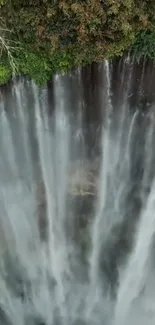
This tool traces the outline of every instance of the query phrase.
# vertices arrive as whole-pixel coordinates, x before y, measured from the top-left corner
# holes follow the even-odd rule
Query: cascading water
[[[39,88],[32,82],[25,79],[15,80],[9,89],[1,91],[0,98],[0,246],[0,325],[51,325],[100,324],[111,325],[146,324],[153,325],[155,316],[155,309],[153,302],[155,291],[153,250],[154,246],[155,214],[154,146],[155,132],[154,105],[149,106],[145,112],[146,105],[142,105],[134,99],[134,86],[139,101],[143,100],[146,62],[142,64],[139,86],[134,79],[135,62],[133,57],[129,56],[120,60],[118,67],[119,77],[114,76],[114,64],[107,62],[96,67],[95,83],[91,78],[90,68],[87,71],[87,84],[81,68],[67,76],[54,75],[52,87]],[[99,105],[98,112],[94,113],[94,106]],[[119,84],[114,80],[120,77]],[[90,91],[86,88],[89,83]]]

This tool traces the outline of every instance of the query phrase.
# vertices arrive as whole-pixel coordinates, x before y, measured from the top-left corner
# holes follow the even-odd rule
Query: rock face
[[[86,162],[77,162],[73,165],[71,166],[69,174],[68,188],[68,192],[67,195],[70,202],[77,201],[77,205],[80,206],[82,205],[85,214],[88,214],[88,210],[90,210],[90,207],[88,205],[89,201],[94,201],[95,198],[97,193],[98,181],[98,172],[99,162],[97,159],[96,161],[91,164],[92,163]],[[43,182],[41,181],[38,185],[37,190],[37,194],[36,194],[38,210],[39,216],[47,214],[46,213],[46,201],[45,190]],[[85,201],[85,204],[79,204],[83,202],[84,203]],[[39,218],[39,222],[41,222],[40,217]],[[40,223],[40,227],[41,225],[43,226],[44,225]],[[80,212],[79,210],[78,213]]]
[[[83,162],[77,161],[72,164],[69,172],[68,187],[68,193],[66,193],[66,198],[68,207],[68,211],[66,216],[65,225],[65,229],[68,240],[74,241],[74,243],[83,253],[90,247],[90,243],[89,226],[92,220],[94,213],[94,208],[98,185],[98,179],[99,159],[97,159],[91,163],[87,161]],[[46,241],[48,236],[48,222],[46,214],[47,210],[47,205],[44,185],[42,180],[38,185],[36,193],[37,205],[37,216],[40,235],[41,240]]]
[[[84,162],[75,164],[71,170],[70,174],[69,187],[68,191],[71,196],[92,196],[96,195],[97,187],[97,181],[98,183],[97,174],[99,165],[99,161],[97,159],[94,163]]]

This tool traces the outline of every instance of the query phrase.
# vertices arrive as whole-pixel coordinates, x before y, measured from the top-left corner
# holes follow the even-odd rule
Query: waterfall
[[[155,130],[154,107],[155,98],[151,95],[152,103],[147,105],[147,87],[145,79],[148,64],[145,60],[139,68],[134,57],[130,54],[117,61],[108,61],[88,67],[75,69],[67,75],[56,74],[46,86],[40,87],[25,77],[14,78],[9,86],[0,89],[0,285],[1,292],[0,301],[0,324],[5,325],[94,325],[124,325],[140,323],[154,325],[155,309],[153,305],[155,283],[154,279],[155,265],[154,261],[155,199],[155,185],[154,152]]]
[[[121,277],[120,281],[120,287],[118,291],[118,294],[116,306],[115,324],[124,324],[128,317],[128,313],[133,304],[135,300],[139,294],[145,283],[145,279],[147,267],[147,262],[149,257],[151,246],[152,241],[155,230],[155,217],[154,213],[155,205],[155,183],[153,183],[150,193],[147,200],[146,206],[143,211],[141,217],[138,229],[135,238],[135,242],[134,249],[128,262],[124,272]]]

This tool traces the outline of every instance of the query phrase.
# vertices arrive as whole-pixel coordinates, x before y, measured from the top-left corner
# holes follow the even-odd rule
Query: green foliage
[[[155,22],[155,0],[89,0],[85,1],[81,0],[57,0],[53,1],[49,0],[0,0],[1,15],[5,21],[6,28],[12,32],[7,36],[19,47],[12,50],[18,73],[28,74],[32,78],[40,84],[44,83],[50,78],[52,73],[56,71],[60,71],[65,72],[72,67],[78,65],[85,65],[94,62],[98,62],[115,55],[122,55],[123,51],[131,47],[137,56],[144,55],[154,59],[155,45],[155,34],[154,30]]]
[[[9,65],[6,65],[0,64],[0,85],[7,83],[11,77],[12,72],[11,71],[11,67],[10,69]]]
[[[26,75],[30,76],[37,84],[42,85],[46,83],[50,78],[52,73],[57,72],[59,71],[63,73],[67,72],[69,68],[70,68],[74,65],[73,63],[73,59],[71,51],[68,51],[62,50],[52,54],[51,56],[45,55],[45,53],[37,52],[33,52],[26,50],[23,49],[21,52],[21,56],[16,58],[17,71]]]
[[[72,49],[61,49],[57,51],[52,55],[50,59],[51,59],[51,63],[54,72],[56,71],[60,71],[64,73],[68,71],[73,65],[74,67],[74,60],[75,60],[73,51],[72,50]]]
[[[132,49],[138,59],[140,59],[142,56],[147,57],[151,59],[155,59],[155,30],[143,30],[137,33],[135,42],[133,45]]]
[[[21,73],[28,75],[40,85],[44,84],[50,77],[51,75],[51,70],[49,65],[45,57],[41,56],[36,53],[29,52],[25,51],[22,59],[17,59],[18,65],[18,71]]]

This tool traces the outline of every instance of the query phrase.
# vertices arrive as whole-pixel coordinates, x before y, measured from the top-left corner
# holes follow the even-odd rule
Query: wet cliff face
[[[49,82],[46,89],[46,108],[51,122],[56,113],[57,107],[57,97],[62,95],[63,101],[62,105],[66,106],[68,111],[69,121],[72,125],[71,136],[72,160],[76,162],[80,159],[87,161],[87,169],[86,173],[83,177],[86,181],[88,195],[82,195],[79,184],[70,185],[74,194],[73,201],[74,207],[76,197],[77,214],[85,216],[87,208],[90,215],[93,210],[93,204],[97,191],[97,185],[92,190],[91,185],[95,181],[88,181],[89,177],[97,180],[101,157],[101,139],[103,122],[106,117],[107,104],[105,101],[107,90],[107,80],[105,74],[104,64],[94,64],[90,66],[72,71],[67,75],[61,77],[61,89],[59,95],[56,90],[56,78],[54,77]],[[138,64],[134,57],[128,55],[121,58],[117,58],[109,63],[110,93],[111,102],[113,109],[112,128],[114,133],[124,123],[123,118],[127,115],[131,116],[135,114],[134,126],[133,133],[133,138],[131,148],[131,160],[130,173],[131,191],[128,195],[127,200],[129,207],[127,214],[131,214],[132,209],[139,211],[141,204],[141,200],[139,190],[144,171],[145,140],[149,125],[151,125],[151,119],[154,114],[153,107],[155,100],[154,86],[155,78],[155,69],[153,61],[141,60]],[[14,137],[13,139],[15,147],[21,146],[21,140],[16,131],[14,130],[21,129],[20,120],[16,119],[14,106],[20,104],[25,101],[24,105],[27,111],[26,115],[29,136],[30,150],[36,166],[33,171],[37,178],[39,173],[38,158],[38,144],[36,140],[35,127],[35,111],[34,113],[35,100],[33,93],[30,89],[30,83],[27,79],[22,79],[24,90],[18,92],[17,88],[20,88],[21,78],[18,78],[5,86],[1,87],[1,92],[3,99],[3,107],[8,115]],[[25,156],[18,152],[18,160],[22,169],[20,174],[24,173]],[[43,214],[46,208],[44,200],[42,197],[39,201],[39,214]],[[127,117],[122,132],[129,132]],[[71,175],[76,174],[76,170],[82,167],[71,167]],[[149,183],[146,187],[146,196],[149,191]],[[149,175],[150,181],[153,174],[153,169]],[[46,228],[44,224],[40,221],[41,228]],[[40,89],[39,97],[43,96]],[[14,93],[16,93],[16,98],[14,98]],[[53,131],[55,127],[53,124]],[[43,180],[39,179],[39,182]]]
[[[133,57],[127,56],[120,59],[75,70],[64,76],[57,75],[43,88],[39,88],[32,82],[24,78],[18,78],[6,86],[1,88],[0,102],[0,189],[2,194],[0,200],[2,232],[0,240],[6,275],[0,273],[0,281],[7,282],[7,291],[4,290],[4,295],[12,296],[13,302],[18,298],[21,304],[21,319],[32,319],[32,324],[38,319],[46,319],[44,324],[62,324],[62,314],[67,324],[72,325],[79,321],[79,310],[81,317],[80,322],[100,325],[105,317],[111,317],[113,300],[117,305],[116,298],[120,291],[120,301],[124,301],[121,284],[120,270],[126,263],[137,245],[135,231],[144,216],[147,199],[152,191],[152,183],[155,172],[154,168],[155,158],[153,153],[155,136],[154,96],[154,67],[152,62],[144,61],[137,64]],[[141,256],[149,259],[146,249],[138,255],[135,260],[144,262]],[[151,200],[147,218],[153,225]],[[141,275],[144,271],[143,262],[137,281],[141,287]],[[131,299],[139,294],[139,288],[129,294]],[[127,281],[122,283],[129,291],[130,285],[127,272]],[[148,246],[151,241],[152,233],[149,229],[148,242]],[[42,295],[48,308],[42,308]],[[119,319],[120,306],[118,301],[117,318]],[[106,298],[111,299],[107,308],[103,308],[107,303]],[[28,310],[32,303],[32,317]],[[50,298],[54,302],[51,312]],[[129,263],[126,268],[133,270]],[[138,270],[138,263],[134,271]],[[96,291],[97,297],[93,298]]]
[[[67,75],[61,77],[61,88],[58,94],[56,88],[57,78],[53,77],[49,82],[46,89],[46,107],[51,124],[54,117],[57,113],[57,104],[58,96],[64,99],[58,103],[67,106],[69,122],[72,126],[71,134],[72,160],[75,165],[70,167],[69,199],[72,208],[76,211],[76,228],[81,233],[81,229],[86,226],[88,219],[92,220],[97,192],[99,173],[101,164],[102,146],[101,141],[103,121],[106,117],[107,104],[105,100],[107,89],[107,81],[104,66],[104,64],[93,64],[90,66],[72,71]],[[109,75],[110,87],[109,91],[111,103],[113,108],[112,129],[113,134],[119,128],[123,128],[122,130],[127,136],[127,132],[132,132],[130,178],[130,184],[126,199],[126,216],[122,230],[122,238],[119,242],[128,247],[129,235],[132,231],[131,228],[131,219],[135,220],[138,216],[142,205],[142,196],[140,192],[144,169],[146,138],[153,114],[153,107],[155,99],[154,87],[155,77],[155,69],[153,61],[142,60],[138,63],[134,58],[128,55],[121,58],[117,58],[109,63]],[[9,116],[9,121],[16,151],[21,170],[21,177],[24,177],[25,156],[19,149],[22,145],[18,132],[15,131],[21,128],[21,120],[16,119],[15,105],[19,106],[23,103],[27,111],[26,115],[30,147],[31,154],[35,163],[32,168],[35,176],[38,180],[36,195],[38,203],[37,211],[42,240],[47,236],[47,224],[45,216],[47,211],[46,200],[44,194],[44,185],[40,173],[38,162],[39,151],[35,130],[35,100],[33,93],[30,89],[30,81],[18,78],[1,88],[1,92],[3,100],[3,108]],[[153,167],[150,171],[148,183],[145,190],[146,196],[149,192],[151,179],[154,172]],[[128,127],[128,120],[134,113],[133,124],[133,130]],[[40,98],[44,96],[41,89],[38,93]],[[77,238],[77,231],[74,230],[73,238]],[[85,161],[84,167],[80,165],[80,161]],[[24,86],[22,90],[19,90],[21,82]],[[124,233],[127,233],[127,238],[125,243]],[[55,127],[53,123],[53,133]],[[130,215],[130,223],[128,221]]]

